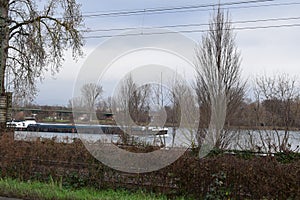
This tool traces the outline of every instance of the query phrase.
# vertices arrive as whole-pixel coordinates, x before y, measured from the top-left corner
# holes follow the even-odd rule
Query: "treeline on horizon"
[[[227,112],[226,120],[224,126],[226,128],[249,128],[262,129],[266,128],[287,129],[296,129],[300,128],[300,101],[299,94],[296,93],[287,95],[289,97],[282,96],[282,98],[275,97],[262,98],[263,95],[259,95],[257,91],[253,93],[258,97],[255,100],[244,97],[233,110]],[[37,121],[42,121],[46,119],[53,119],[53,122],[63,120],[74,124],[74,119],[72,110],[71,100],[68,105],[64,106],[40,105],[31,103],[21,106],[15,105],[14,107],[18,109],[13,112],[13,119],[21,120],[35,113]],[[130,116],[137,125],[145,125],[149,124],[151,120],[149,115],[150,109],[149,105],[145,104],[147,106],[140,107],[141,102],[135,104],[132,102],[129,110]],[[95,112],[98,120],[101,120],[101,123],[114,123],[111,119],[107,120],[107,114],[112,113],[111,104],[111,98],[106,98],[98,101],[96,105]],[[163,106],[167,115],[165,126],[179,126],[180,122],[180,105],[169,104]],[[200,115],[200,127],[208,127],[210,120],[210,116],[209,105],[199,105]],[[289,90],[289,88],[284,88],[281,94],[285,95],[284,92]],[[58,114],[57,111],[67,111],[62,114]]]

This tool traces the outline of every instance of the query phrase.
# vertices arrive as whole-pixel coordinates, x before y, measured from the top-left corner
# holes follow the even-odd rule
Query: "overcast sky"
[[[300,16],[299,12],[300,8],[300,0],[275,0],[269,2],[246,4],[227,5],[234,27],[245,30],[235,30],[236,36],[236,43],[241,53],[242,61],[241,65],[243,78],[250,80],[257,75],[265,74],[270,75],[277,73],[286,73],[297,76],[300,71],[299,65],[300,57]],[[184,1],[174,0],[155,1],[127,0],[117,0],[103,1],[81,0],[83,15],[90,15],[85,18],[85,27],[91,30],[136,27],[142,31],[146,27],[151,27],[166,26],[184,24],[200,24],[207,23],[212,12],[212,7],[205,7],[186,10],[182,9],[176,9],[162,12],[158,12],[154,14],[146,11],[153,8],[170,8],[201,5],[215,3],[220,1],[196,1],[188,0]],[[52,77],[48,74],[45,79],[39,86],[39,94],[34,102],[41,105],[67,105],[68,100],[72,98],[73,86],[77,76],[83,64],[91,53],[100,45],[111,38],[98,38],[94,39],[88,38],[84,50],[85,56],[76,62],[71,59],[70,52],[66,52],[66,59],[60,73]],[[107,16],[102,15],[90,16],[93,14],[113,13],[127,11],[136,11],[139,10],[145,10],[137,15],[117,16],[114,14]],[[110,36],[123,33],[122,29],[117,31],[95,32],[91,32],[84,36]],[[175,31],[206,30],[208,26],[194,27],[187,26],[185,27],[174,27],[169,29]],[[202,31],[192,33],[182,33],[182,34],[198,43],[201,39]],[[238,0],[222,1],[220,3],[242,2]],[[236,23],[242,21],[251,21],[253,20],[257,22]],[[108,82],[114,82],[113,76]],[[108,96],[109,91],[105,92],[104,96]],[[257,20],[273,19],[266,21],[257,21]],[[270,27],[268,28],[257,28],[259,27]],[[107,85],[106,90],[110,89]],[[272,28],[269,26],[277,26]],[[250,27],[254,29],[247,29]]]

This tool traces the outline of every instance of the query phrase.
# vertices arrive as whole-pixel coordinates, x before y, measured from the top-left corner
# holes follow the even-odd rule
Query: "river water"
[[[268,130],[269,131],[249,130],[240,130],[236,131],[228,132],[226,140],[228,140],[227,150],[228,149],[249,150],[267,152],[271,151],[275,151],[282,142],[284,137],[284,131],[277,131],[279,132]],[[33,141],[38,138],[43,139],[53,139],[57,142],[71,143],[75,138],[90,142],[100,141],[104,143],[121,142],[120,136],[116,134],[108,134],[68,133],[46,132],[15,131],[14,136],[15,140],[22,140]],[[134,144],[153,145],[163,145],[166,147],[184,147],[186,148],[191,146],[197,144],[195,133],[187,130],[176,130],[176,131],[172,128],[168,128],[168,133],[163,136],[148,135],[130,136],[131,142],[134,141]],[[288,136],[288,140],[287,145],[292,151],[299,151],[300,139],[300,131],[290,131]]]

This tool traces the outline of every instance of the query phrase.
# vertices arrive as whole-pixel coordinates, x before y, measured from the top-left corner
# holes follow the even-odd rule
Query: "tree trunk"
[[[7,116],[7,104],[5,90],[5,74],[6,64],[8,53],[9,30],[8,23],[8,0],[0,0],[0,95],[3,102],[0,106],[0,125],[1,129],[6,126],[5,125]]]
[[[5,75],[6,64],[8,53],[8,44],[9,36],[8,17],[8,0],[0,0],[0,95],[5,95],[5,83],[4,85]]]

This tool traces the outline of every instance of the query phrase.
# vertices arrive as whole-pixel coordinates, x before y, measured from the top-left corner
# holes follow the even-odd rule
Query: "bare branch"
[[[240,80],[240,54],[235,43],[235,36],[232,30],[232,24],[229,18],[229,13],[225,14],[219,6],[213,14],[209,24],[209,31],[202,36],[202,41],[195,50],[196,52],[196,71],[197,71],[195,87],[198,99],[201,114],[199,134],[203,137],[205,137],[204,133],[207,128],[207,126],[214,127],[216,136],[215,139],[216,147],[222,147],[226,143],[225,138],[226,131],[222,131],[225,121],[229,126],[230,119],[234,114],[244,98],[245,82]],[[225,114],[227,120],[223,121],[222,117]]]
[[[27,96],[31,96],[36,94],[36,88],[35,84],[39,81],[43,79],[45,71],[49,71],[53,74],[58,72],[64,59],[64,51],[71,50],[75,59],[78,55],[82,55],[83,38],[81,34],[78,30],[83,24],[82,16],[80,11],[80,7],[75,0],[51,0],[45,4],[43,9],[38,9],[42,6],[37,6],[35,0],[19,0],[17,1],[11,0],[7,9],[8,16],[4,16],[8,22],[6,26],[8,30],[8,34],[7,41],[9,48],[7,48],[6,57],[9,57],[4,68],[10,72],[18,72],[9,74],[9,79],[14,79],[13,84],[9,86],[16,91],[24,90]],[[62,17],[53,17],[58,15],[62,13]],[[17,58],[20,62],[15,62]],[[3,76],[0,80],[4,80]]]

